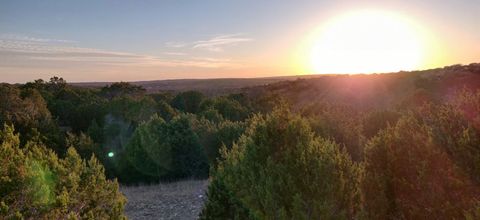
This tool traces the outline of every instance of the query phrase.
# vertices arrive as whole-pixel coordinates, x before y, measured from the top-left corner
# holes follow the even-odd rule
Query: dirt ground
[[[120,190],[124,193],[128,200],[125,210],[127,217],[134,220],[139,219],[176,219],[180,220],[187,219],[198,219],[198,216],[202,209],[204,202],[206,199],[206,192],[208,184],[208,180],[190,180],[188,181],[184,181],[146,186],[130,186],[128,187],[122,186]]]

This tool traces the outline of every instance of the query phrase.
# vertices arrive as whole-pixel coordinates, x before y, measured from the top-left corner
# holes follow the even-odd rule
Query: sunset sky
[[[372,1],[298,1],[283,0],[275,1],[243,0],[239,1],[211,0],[120,1],[94,0],[90,1],[44,0],[40,1],[0,0],[0,82],[20,83],[40,78],[47,79],[54,75],[61,76],[70,82],[91,81],[132,81],[187,78],[227,78],[332,73],[352,73],[393,71],[431,68],[460,63],[480,62],[480,0]]]

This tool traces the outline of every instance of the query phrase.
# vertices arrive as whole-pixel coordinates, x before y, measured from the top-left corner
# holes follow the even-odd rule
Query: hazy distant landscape
[[[234,93],[244,91],[251,87],[264,86],[278,82],[299,80],[300,79],[312,79],[308,81],[320,81],[324,78],[328,78],[335,75],[339,77],[346,76],[341,74],[332,74],[328,75],[323,74],[319,75],[302,75],[277,77],[255,78],[237,78],[191,79],[163,80],[128,82],[132,84],[143,87],[148,93],[163,92],[182,92],[192,90],[199,91],[205,94],[219,95],[229,93]],[[415,75],[422,74],[424,78],[431,77],[441,77],[447,74],[451,74],[454,72],[457,74],[461,74],[464,79],[472,76],[470,74],[478,72],[480,68],[478,64],[473,63],[469,65],[456,65],[447,67],[428,70],[414,71],[410,71],[410,73]],[[115,82],[82,82],[80,83],[68,83],[75,86],[90,88],[100,88],[111,84]],[[396,74],[404,74],[409,71],[403,71]],[[359,74],[364,76],[368,74]],[[382,73],[376,73],[383,75]]]
[[[207,95],[218,95],[239,92],[244,88],[249,87],[265,85],[286,80],[298,78],[302,76],[287,76],[287,77],[252,78],[210,79],[190,79],[168,80],[144,81],[134,82],[130,82],[131,84],[139,86],[145,89],[148,93],[163,92],[183,92],[191,90],[199,91]],[[90,83],[86,82],[87,83],[71,83],[72,85],[77,86],[91,88],[100,88],[113,83],[105,82],[94,82]],[[303,76],[304,77],[315,77],[313,76]]]

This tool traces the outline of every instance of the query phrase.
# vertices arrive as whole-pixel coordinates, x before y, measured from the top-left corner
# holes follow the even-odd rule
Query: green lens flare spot
[[[108,155],[108,157],[112,158],[113,156],[114,158],[114,152],[109,152]]]

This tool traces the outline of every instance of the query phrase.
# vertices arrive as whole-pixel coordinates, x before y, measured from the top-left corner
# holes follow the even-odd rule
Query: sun
[[[349,13],[334,19],[318,30],[313,39],[311,44],[310,57],[309,55],[311,70],[316,73],[361,73],[390,72],[404,70],[412,70],[420,67],[424,56],[424,51],[420,34],[414,24],[400,16],[390,13],[379,11],[358,11]]]

